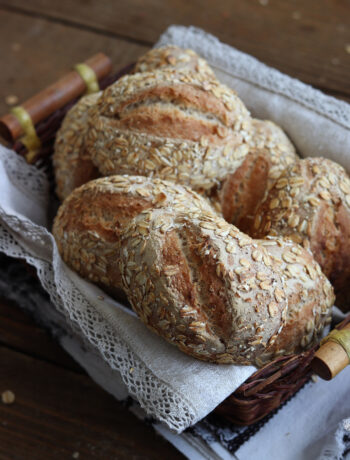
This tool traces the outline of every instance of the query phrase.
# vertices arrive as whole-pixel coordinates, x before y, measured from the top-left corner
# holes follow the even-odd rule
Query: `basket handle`
[[[98,53],[85,61],[84,63],[75,67],[75,70],[70,72],[53,84],[35,95],[23,103],[20,108],[22,111],[31,122],[33,126],[64,106],[68,103],[93,87],[92,77],[93,73],[96,77],[95,88],[98,81],[110,73],[112,68],[111,59],[102,53]],[[28,135],[24,130],[25,125],[21,119],[14,113],[10,113],[0,118],[0,133],[6,140],[14,142],[23,134]]]
[[[321,346],[315,354],[311,366],[315,373],[325,380],[330,380],[333,378],[348,365],[350,364],[350,322],[346,326],[341,329],[335,329],[321,342]]]

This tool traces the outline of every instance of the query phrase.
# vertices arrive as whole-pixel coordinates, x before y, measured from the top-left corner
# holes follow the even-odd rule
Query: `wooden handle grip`
[[[65,105],[86,91],[86,84],[77,71],[71,71],[56,82],[39,93],[29,99],[21,105],[29,114],[34,125]],[[5,139],[15,141],[22,133],[22,128],[18,120],[12,113],[3,116],[0,120],[0,133]],[[111,72],[112,66],[110,58],[102,53],[98,53],[84,62],[95,72],[97,80],[99,80],[107,75]]]
[[[312,362],[311,366],[315,373],[325,380],[330,380],[333,378],[350,363],[350,360],[348,354],[341,345],[331,340],[329,340],[322,345],[315,354]],[[341,331],[350,330],[350,323],[344,327]]]

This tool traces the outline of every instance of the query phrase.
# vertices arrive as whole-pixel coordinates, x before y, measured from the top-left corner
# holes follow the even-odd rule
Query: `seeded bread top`
[[[350,180],[345,171],[341,166],[325,158],[308,158],[299,161],[286,169],[270,191],[266,199],[258,209],[255,220],[250,232],[253,236],[261,238],[268,235],[275,236],[280,235],[288,238],[309,248],[320,265],[323,271],[333,284],[336,292],[337,305],[348,308],[350,297],[349,283],[350,279]]]
[[[54,150],[53,161],[56,184],[56,193],[62,201],[71,191],[90,180],[96,178],[100,175],[97,169],[92,162],[86,149],[85,142],[88,129],[88,119],[90,115],[91,108],[95,106],[101,94],[97,93],[82,97],[69,111],[65,117],[61,126],[56,135]]]
[[[134,68],[134,72],[145,72],[167,67],[185,69],[190,71],[208,75],[211,78],[215,78],[215,74],[210,67],[207,62],[191,49],[183,49],[173,45],[169,45],[161,48],[156,48],[149,51],[144,55],[139,58]]]
[[[103,175],[121,174],[130,174],[154,176],[191,186],[196,190],[205,190],[211,188],[230,172],[238,167],[249,150],[248,141],[250,137],[251,121],[248,111],[234,92],[215,80],[204,79],[202,75],[170,69],[127,75],[105,90],[96,107],[95,113],[91,121],[87,144],[92,159]]]

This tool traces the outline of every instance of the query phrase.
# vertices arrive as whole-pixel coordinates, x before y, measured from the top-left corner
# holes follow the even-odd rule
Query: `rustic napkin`
[[[110,383],[110,390],[116,394],[121,381],[131,395],[138,400],[147,413],[155,417],[176,432],[180,432],[206,415],[234,390],[254,371],[254,367],[236,366],[219,366],[203,363],[187,356],[149,332],[131,312],[73,273],[60,259],[54,240],[47,227],[48,186],[45,174],[30,166],[8,149],[0,149],[0,250],[11,256],[23,258],[36,267],[40,279],[56,308],[67,324],[81,340],[85,339],[112,369],[119,372],[121,377]],[[213,67],[218,76],[227,84],[235,88],[256,117],[271,119],[280,123],[290,136],[303,156],[324,155],[336,160],[350,170],[350,161],[346,154],[349,149],[350,110],[348,105],[325,95],[260,63],[255,59],[221,43],[213,37],[195,28],[171,27],[160,39],[159,45],[170,43],[194,49],[205,57]]]

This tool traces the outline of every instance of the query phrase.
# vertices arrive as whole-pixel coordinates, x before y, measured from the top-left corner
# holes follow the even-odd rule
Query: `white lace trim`
[[[67,276],[62,268],[62,263],[52,236],[47,230],[25,219],[7,215],[0,207],[0,250],[9,256],[23,259],[36,268],[38,276],[44,288],[49,294],[52,302],[60,313],[64,315],[71,328],[100,352],[104,360],[109,364],[111,368],[120,372],[123,381],[127,387],[130,395],[136,398],[147,413],[166,423],[173,430],[180,431],[192,424],[197,415],[190,402],[181,397],[170,387],[153,374],[121,338],[117,337],[115,331],[95,308],[90,304],[79,290]],[[19,157],[0,152],[0,161],[5,162],[7,172],[12,183],[21,190],[45,201],[43,197],[47,192],[47,181],[43,173],[33,168],[28,175],[28,165]]]

